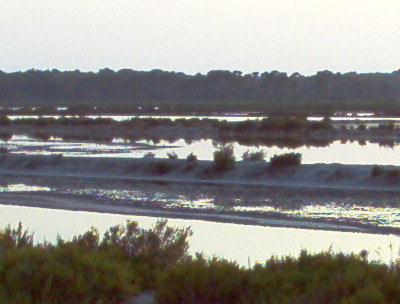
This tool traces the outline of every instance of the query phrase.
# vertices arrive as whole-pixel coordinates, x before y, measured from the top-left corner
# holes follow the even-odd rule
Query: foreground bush
[[[268,165],[272,168],[276,168],[292,166],[297,166],[301,165],[302,155],[299,153],[285,153],[287,154],[278,155],[274,155],[270,160],[270,164]]]
[[[0,231],[0,304],[91,303],[123,303],[129,297],[141,291],[150,289],[156,292],[157,303],[170,304],[256,304],[260,303],[287,304],[291,303],[302,304],[391,304],[400,303],[400,263],[398,259],[389,265],[367,261],[368,253],[364,250],[358,255],[334,254],[329,251],[313,255],[303,250],[298,257],[272,257],[263,264],[258,264],[251,268],[245,268],[229,261],[217,258],[206,258],[199,254],[194,257],[187,256],[189,229],[177,229],[168,227],[166,221],[159,221],[149,230],[139,228],[136,222],[129,222],[124,226],[111,227],[101,238],[97,229],[91,229],[83,234],[75,237],[70,241],[59,239],[56,244],[44,243],[34,245],[32,235],[22,229],[22,224],[16,230],[8,227]]]
[[[166,273],[161,283],[157,294],[159,303],[172,304],[184,303],[193,304],[219,303],[224,304],[265,303],[288,304],[304,304],[347,303],[357,304],[400,303],[400,272],[398,264],[390,266],[379,264],[368,263],[363,253],[356,255],[333,254],[329,252],[312,255],[303,250],[298,258],[287,258],[278,259],[274,257],[266,261],[265,265],[257,265],[251,269],[244,269],[230,262],[217,259],[207,260],[200,256],[195,259],[189,258]]]
[[[219,171],[227,171],[233,169],[235,166],[235,159],[233,145],[227,145],[222,147],[218,150],[214,152],[214,165],[216,170]]]
[[[172,267],[186,254],[187,246],[187,238],[190,233],[189,229],[174,229],[166,226],[166,221],[159,221],[152,229],[146,230],[139,228],[136,222],[129,222],[124,226],[116,226],[109,229],[101,239],[97,230],[92,229],[70,241],[59,239],[56,245],[48,243],[33,245],[32,235],[22,229],[21,225],[16,229],[7,228],[0,232],[0,303],[120,303],[129,296],[145,288],[155,288],[154,283],[162,272]]]

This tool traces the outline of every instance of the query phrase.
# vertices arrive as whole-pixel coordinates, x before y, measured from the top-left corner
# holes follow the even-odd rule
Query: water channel
[[[272,255],[282,256],[287,255],[297,256],[301,249],[306,249],[311,252],[319,252],[330,249],[334,252],[357,253],[366,248],[370,253],[368,257],[372,260],[377,260],[388,263],[397,258],[400,247],[400,238],[392,235],[382,235],[359,233],[321,231],[300,229],[250,226],[246,225],[216,223],[194,220],[169,219],[169,224],[176,227],[183,227],[190,226],[194,234],[190,239],[190,253],[203,252],[209,256],[217,256],[237,261],[241,265],[245,266],[264,261]],[[84,232],[92,226],[98,227],[101,233],[113,225],[125,223],[127,219],[138,221],[142,227],[147,228],[154,224],[157,218],[150,217],[67,211],[15,206],[0,205],[0,227],[10,224],[15,227],[21,222],[31,231],[35,232],[35,240],[41,242],[44,238],[48,241],[55,241],[58,235],[64,238],[70,238],[75,235]]]

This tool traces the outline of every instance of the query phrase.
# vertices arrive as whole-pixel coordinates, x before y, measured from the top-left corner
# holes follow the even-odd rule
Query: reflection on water
[[[35,186],[29,186],[21,184],[0,188],[0,192],[29,191],[52,191],[58,193],[89,196],[106,201],[112,204],[127,204],[138,207],[183,210],[200,210],[204,211],[211,210],[216,211],[233,212],[240,214],[283,216],[291,218],[312,219],[324,220],[329,221],[333,220],[346,223],[371,224],[376,226],[387,227],[400,228],[400,208],[389,206],[385,207],[374,205],[359,205],[352,203],[336,203],[328,200],[323,203],[306,202],[288,207],[287,204],[281,204],[273,203],[271,199],[264,196],[259,197],[255,196],[247,200],[243,197],[238,197],[233,194],[227,201],[219,195],[208,193],[200,193],[196,195],[176,192],[176,193],[156,191],[152,188],[148,189],[133,190],[99,189],[88,188],[82,189],[52,189],[47,187]]]
[[[221,121],[236,122],[250,120],[259,120],[267,118],[269,116],[254,116],[240,115],[232,116],[234,115],[212,116],[190,116],[168,115],[83,115],[35,115],[8,115],[7,117],[12,120],[21,119],[56,118],[54,119],[65,118],[86,118],[95,119],[99,118],[112,119],[116,121],[123,121],[136,118],[170,119],[172,120],[185,119],[213,119]],[[400,117],[373,117],[374,113],[346,113],[348,114],[331,116],[330,119],[334,121],[353,121],[357,120],[365,122],[366,121],[400,121]],[[306,118],[311,121],[319,121],[325,118],[322,116],[311,116]]]
[[[44,141],[23,136],[14,136],[8,141],[3,143],[2,146],[6,146],[11,153],[40,154],[46,155],[55,154],[61,154],[68,156],[107,157],[140,158],[151,152],[158,158],[166,158],[168,153],[175,152],[179,158],[184,158],[192,152],[201,160],[212,160],[214,151],[218,148],[218,143],[211,140],[186,141],[182,139],[172,142],[162,140],[155,142],[150,140],[132,141],[121,139],[115,139],[109,143],[77,142],[68,142],[62,141],[58,138],[53,138]],[[302,162],[306,164],[321,163],[364,164],[393,165],[400,165],[400,145],[388,146],[377,143],[367,142],[345,142],[336,141],[326,146],[320,147],[304,146],[296,148],[284,148],[273,145],[258,145],[257,147],[245,145],[238,142],[233,142],[235,156],[237,160],[241,160],[243,153],[249,150],[255,151],[263,149],[266,153],[266,160],[276,154],[288,153],[293,152],[302,154]]]
[[[373,260],[380,260],[388,263],[397,257],[396,251],[400,246],[400,238],[390,235],[380,235],[360,233],[317,231],[300,229],[264,227],[244,225],[215,223],[196,220],[169,219],[169,225],[177,227],[183,227],[190,226],[194,234],[190,239],[190,253],[203,252],[209,256],[215,255],[237,261],[241,265],[246,266],[251,265],[258,261],[263,262],[272,255],[297,255],[301,249],[306,249],[312,252],[320,252],[331,247],[334,252],[357,253],[364,249],[370,251],[369,258]],[[56,241],[58,235],[69,238],[88,229],[92,226],[98,227],[101,233],[111,226],[124,223],[128,219],[138,221],[141,227],[148,228],[157,220],[153,217],[116,215],[85,212],[78,212],[25,207],[0,205],[0,227],[10,224],[15,227],[20,221],[31,230],[35,232],[35,241],[41,241],[45,238],[49,241]]]
[[[11,184],[13,185],[8,185],[0,186],[0,192],[26,192],[45,191],[52,191],[52,189],[48,187],[37,186],[33,186],[22,184]]]
[[[338,205],[334,203],[328,203],[324,205],[316,205],[310,204],[299,209],[289,210],[283,210],[279,208],[268,206],[255,206],[251,207],[247,206],[237,206],[233,208],[235,211],[242,212],[252,212],[272,214],[279,214],[301,218],[335,220],[342,221],[348,223],[373,224],[372,225],[387,227],[400,227],[400,208],[387,208],[367,206],[350,205]]]

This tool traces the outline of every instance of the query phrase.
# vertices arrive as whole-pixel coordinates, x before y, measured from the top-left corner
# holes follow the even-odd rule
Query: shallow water
[[[128,120],[134,118],[142,118],[165,119],[177,120],[178,119],[214,119],[222,121],[225,120],[230,122],[234,122],[250,120],[260,120],[269,117],[267,116],[255,116],[237,115],[215,116],[190,116],[168,115],[86,115],[82,117],[94,119],[99,118],[107,118],[112,119],[116,121],[121,121]],[[384,121],[400,121],[400,117],[372,117],[371,113],[360,113],[356,116],[351,115],[337,116],[333,116],[329,118],[334,121],[349,121],[349,122],[358,120],[364,122],[369,121],[373,122]],[[54,118],[58,119],[62,117],[69,118],[78,118],[83,116],[75,115],[40,115],[8,115],[6,116],[12,120],[21,119],[28,119],[49,118]],[[311,116],[306,119],[313,121],[319,121],[325,118],[321,116]]]
[[[219,211],[224,211],[224,214],[247,215],[257,216],[258,218],[276,216],[290,218],[323,220],[328,223],[333,221],[345,224],[368,224],[383,227],[400,228],[400,208],[396,196],[390,201],[383,197],[363,199],[359,196],[351,196],[347,195],[341,196],[302,195],[298,193],[278,193],[272,190],[257,188],[248,189],[244,188],[226,191],[210,186],[203,186],[196,190],[187,188],[166,185],[144,184],[137,183],[128,187],[126,186],[119,189],[103,188],[99,185],[96,189],[77,185],[68,185],[66,180],[63,187],[46,186],[19,184],[12,184],[0,187],[0,192],[51,192],[55,194],[72,194],[78,196],[91,197],[96,200],[100,200],[114,206],[122,206],[129,205],[133,207],[182,211],[182,210]],[[293,196],[298,196],[294,201]]]
[[[62,154],[66,156],[109,157],[140,158],[149,153],[153,153],[156,158],[168,158],[167,153],[175,152],[179,158],[184,158],[191,153],[196,154],[199,160],[213,160],[213,154],[220,145],[212,140],[202,140],[187,142],[182,139],[172,142],[163,140],[156,142],[143,140],[134,142],[128,140],[116,139],[110,143],[76,142],[67,142],[57,138],[53,138],[47,141],[39,140],[23,136],[13,136],[11,140],[2,143],[2,146],[6,146],[11,153],[38,154],[46,155],[55,154]],[[400,165],[400,145],[396,145],[392,147],[387,146],[383,146],[377,143],[366,142],[361,145],[357,142],[350,142],[342,143],[339,141],[335,141],[324,147],[317,147],[305,146],[297,148],[284,148],[273,145],[246,146],[237,142],[233,142],[235,156],[237,160],[241,160],[244,152],[249,151],[257,151],[261,150],[265,152],[267,160],[275,154],[289,153],[293,152],[302,154],[302,164],[325,163],[395,165]]]
[[[319,252],[331,248],[333,252],[358,253],[364,249],[370,251],[369,259],[374,260],[380,260],[387,263],[397,257],[397,251],[400,247],[400,238],[392,235],[380,235],[359,233],[319,231],[301,229],[264,227],[243,225],[214,223],[196,220],[188,220],[170,219],[169,224],[176,227],[183,227],[190,226],[194,234],[190,239],[190,253],[203,252],[207,255],[213,255],[233,260],[244,266],[251,265],[257,262],[261,262],[273,255],[297,255],[302,248],[312,252]],[[110,226],[124,223],[128,219],[138,221],[142,227],[149,228],[157,219],[153,217],[132,216],[56,210],[26,207],[0,205],[0,227],[10,224],[16,227],[20,221],[28,228],[35,233],[35,241],[41,241],[45,238],[49,241],[56,241],[58,234],[64,238],[70,238],[78,233],[82,233],[92,226],[99,228],[102,233]]]

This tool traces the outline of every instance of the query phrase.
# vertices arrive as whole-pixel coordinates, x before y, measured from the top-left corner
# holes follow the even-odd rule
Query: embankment
[[[374,175],[372,165],[313,164],[276,168],[272,169],[267,162],[261,162],[243,161],[237,162],[233,169],[226,171],[220,171],[216,170],[212,161],[200,161],[190,162],[182,160],[143,158],[139,159],[127,158],[64,157],[60,155],[45,156],[39,155],[5,154],[0,158],[0,175],[12,174],[38,176],[51,178],[52,176],[81,178],[134,180],[149,181],[162,181],[172,183],[195,183],[229,185],[237,184],[244,185],[267,185],[318,188],[329,188],[383,190],[400,191],[400,168],[392,166],[387,166]]]

